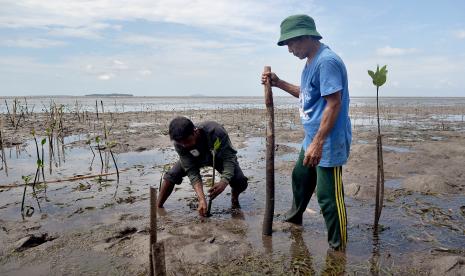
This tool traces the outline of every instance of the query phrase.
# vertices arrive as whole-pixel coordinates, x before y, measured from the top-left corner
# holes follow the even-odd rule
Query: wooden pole
[[[157,192],[155,187],[150,187],[150,234],[149,245],[150,254],[149,252],[150,271],[150,275],[152,276],[154,275],[154,271],[153,266],[154,266],[152,249],[155,245],[157,240],[157,231],[156,214],[156,210]]]
[[[157,189],[154,187],[150,187],[150,237],[149,241],[150,245],[149,247],[150,253],[149,252],[150,274],[152,276],[162,276],[166,275],[165,255],[164,244],[161,242],[157,242]]]
[[[152,268],[155,274],[155,276],[165,276],[166,274],[166,270],[165,257],[164,259],[165,254],[164,245],[161,241],[152,245],[152,260],[153,266]]]
[[[377,140],[377,172],[376,195],[375,215],[374,220],[374,231],[377,232],[378,230],[378,225],[382,210],[383,206],[384,196],[384,170],[383,161],[382,142],[381,129],[380,125],[379,112],[379,99],[378,95],[379,91],[379,86],[377,86],[377,96],[376,100],[377,120],[378,131]]]
[[[267,121],[266,136],[266,204],[264,217],[263,224],[263,235],[272,236],[272,226],[274,211],[274,154],[275,150],[274,131],[274,111],[273,98],[270,79],[268,79],[264,86],[265,100]],[[264,72],[266,73],[271,72],[271,66],[264,66]]]

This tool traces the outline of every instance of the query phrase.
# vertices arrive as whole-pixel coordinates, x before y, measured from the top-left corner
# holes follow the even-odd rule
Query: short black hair
[[[171,121],[169,125],[169,133],[170,139],[175,141],[178,142],[187,138],[194,133],[194,131],[195,127],[192,121],[185,117],[178,116]]]

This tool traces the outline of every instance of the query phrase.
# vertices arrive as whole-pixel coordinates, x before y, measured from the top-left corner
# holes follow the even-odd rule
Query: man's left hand
[[[208,192],[210,199],[214,199],[215,198],[224,191],[228,184],[227,182],[222,180],[214,185],[213,187],[208,190]]]
[[[322,156],[323,146],[323,142],[317,141],[319,140],[314,140],[307,148],[304,156],[303,165],[306,166],[314,167],[318,165],[320,161]]]

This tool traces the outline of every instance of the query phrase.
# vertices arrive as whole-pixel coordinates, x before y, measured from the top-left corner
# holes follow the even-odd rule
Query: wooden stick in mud
[[[157,189],[154,187],[150,187],[150,230],[149,247],[150,251],[149,255],[150,269],[150,275],[161,276],[166,275],[165,256],[164,249],[164,244],[160,242],[157,242]]]
[[[164,256],[165,256],[164,244],[159,242],[154,244],[153,244],[151,248],[152,252],[152,260],[153,266],[152,268],[154,272],[155,276],[165,276],[166,274],[166,269],[165,260]]]
[[[274,198],[275,194],[274,189],[274,154],[275,150],[274,131],[274,111],[273,98],[271,86],[271,81],[269,78],[264,85],[265,100],[267,121],[266,136],[266,204],[264,217],[263,224],[263,235],[272,235],[272,227],[274,211]],[[266,73],[271,72],[271,66],[264,66],[264,72]]]
[[[382,210],[383,206],[384,198],[384,169],[383,164],[382,141],[382,136],[378,133],[377,140],[377,159],[378,163],[377,170],[376,196],[375,214],[374,225],[374,231],[378,232],[378,225]]]
[[[98,108],[98,102],[96,99],[96,111],[97,123],[99,121]]]
[[[150,187],[150,228],[149,249],[150,251],[149,255],[150,271],[150,275],[153,276],[154,274],[154,266],[155,262],[153,260],[154,256],[153,255],[154,253],[152,249],[156,243],[157,239],[157,225],[156,221],[157,197],[157,192],[155,187]]]
[[[375,215],[374,220],[374,231],[377,232],[378,230],[378,224],[381,214],[383,206],[384,196],[384,176],[383,155],[382,142],[381,129],[379,115],[379,99],[378,95],[379,91],[379,86],[377,86],[377,102],[376,106],[377,110],[377,124],[378,128],[377,143],[377,172],[376,195]]]
[[[5,154],[3,140],[2,131],[3,123],[4,122],[0,121],[0,151],[1,157],[2,157],[0,161],[1,163],[1,167],[3,167],[5,171],[6,176],[8,176],[8,167],[6,159],[7,158]]]
[[[111,173],[99,174],[88,175],[84,175],[78,176],[62,179],[58,179],[50,181],[47,181],[47,184],[58,183],[71,181],[75,181],[85,179],[97,177],[101,177],[105,176],[114,175],[117,173],[115,172]],[[0,189],[5,189],[16,188],[25,186],[25,184],[10,184],[8,185],[0,185]],[[127,168],[122,170],[119,172],[124,172],[129,170],[129,168]],[[44,182],[38,182],[35,184],[41,184]]]

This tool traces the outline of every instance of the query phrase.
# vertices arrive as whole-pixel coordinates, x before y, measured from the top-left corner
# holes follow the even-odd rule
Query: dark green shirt
[[[215,155],[215,164],[221,173],[221,179],[226,181],[229,183],[234,174],[235,166],[237,162],[237,152],[233,147],[226,131],[221,125],[213,121],[205,121],[195,127],[200,130],[200,136],[194,149],[189,150],[176,143],[174,143],[175,148],[180,158],[181,165],[186,172],[192,185],[197,182],[202,181],[200,173],[200,168],[206,166],[212,166],[213,163],[212,152],[215,142],[218,138],[221,144]]]

